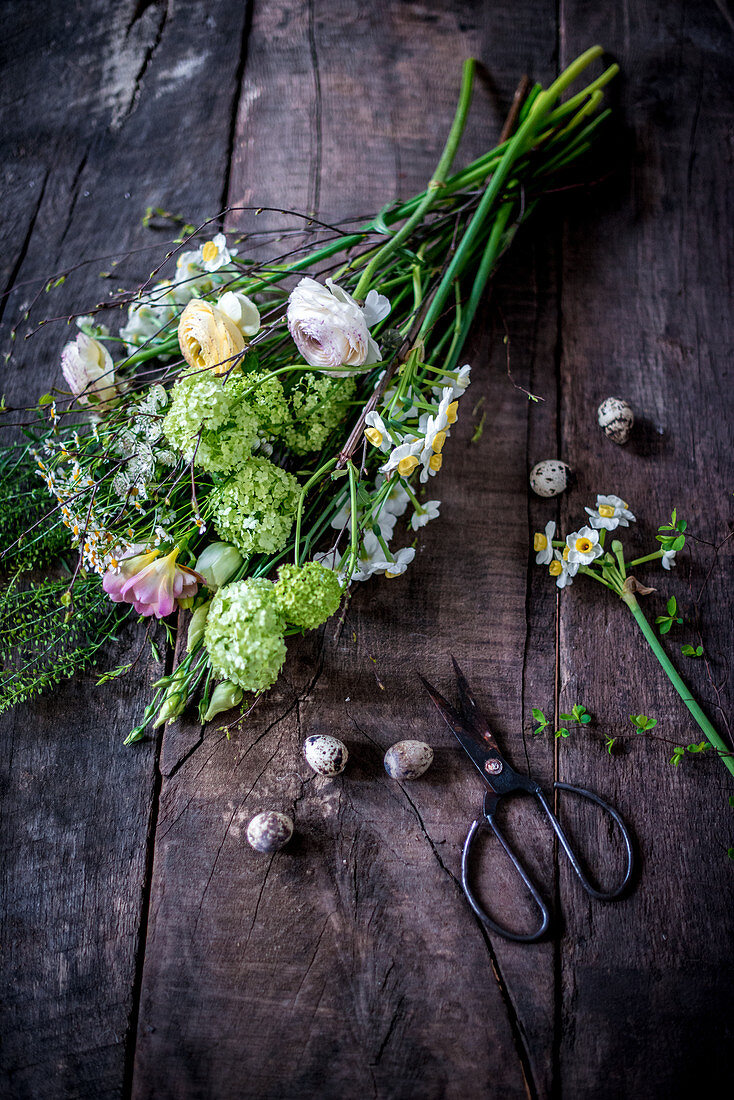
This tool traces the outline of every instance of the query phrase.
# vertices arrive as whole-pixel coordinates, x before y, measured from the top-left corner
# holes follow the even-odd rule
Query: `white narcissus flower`
[[[226,237],[223,233],[219,233],[202,245],[199,254],[199,262],[205,271],[212,273],[229,264],[232,256],[237,254],[237,249],[228,249]]]
[[[411,526],[413,530],[417,530],[425,525],[432,520],[439,517],[439,513],[441,500],[432,500],[422,503],[420,512],[416,510],[411,518]]]
[[[364,434],[367,439],[373,446],[377,447],[384,453],[388,453],[393,445],[388,430],[379,414],[375,411],[370,411],[365,418],[365,426]]]
[[[387,564],[384,574],[387,579],[393,579],[401,575],[407,570],[407,566],[412,562],[415,556],[415,549],[411,547],[399,550],[393,556],[393,560]]]
[[[449,379],[453,399],[459,398],[464,392],[471,382],[470,374],[472,367],[468,364],[464,364],[456,374],[456,379]],[[432,388],[435,396],[440,396],[444,391],[444,384]]]
[[[554,555],[552,543],[556,528],[555,521],[550,520],[545,527],[545,534],[536,531],[534,538],[534,544],[533,548],[536,552],[536,564],[549,564],[552,562]]]
[[[396,468],[401,476],[408,476],[419,464],[419,458],[422,448],[422,440],[409,435],[403,443],[393,448],[386,463],[380,469],[380,473],[388,475]]]
[[[287,311],[287,320],[290,333],[300,352],[310,365],[340,377],[354,373],[354,369],[381,361],[381,352],[369,333],[368,317],[373,324],[386,315],[384,305],[388,301],[380,296],[370,300],[369,310],[363,310],[351,295],[328,278],[325,286],[308,277],[304,277],[290,294]]]
[[[104,405],[114,400],[117,395],[114,367],[112,358],[106,347],[94,338],[80,333],[73,342],[66,345],[62,352],[62,373],[72,393],[78,400],[80,405]]]
[[[675,566],[675,558],[677,551],[673,550],[668,550],[663,552],[661,560],[662,567],[668,571]]]
[[[566,559],[570,565],[588,565],[603,555],[603,549],[599,542],[599,534],[597,530],[588,527],[584,527],[577,531],[567,536],[566,545],[568,552]]]
[[[562,556],[558,550],[553,551],[553,559],[549,565],[549,572],[556,580],[557,587],[561,589],[572,584],[579,567],[579,563],[571,563],[568,559],[568,552],[566,547]]]
[[[257,334],[260,328],[260,316],[258,308],[250,298],[240,292],[228,291],[220,296],[216,303],[217,308],[228,316],[237,326],[244,337],[251,337]]]
[[[593,528],[598,529],[614,530],[619,526],[628,527],[630,520],[635,522],[635,516],[629,511],[627,503],[615,495],[599,495],[596,500],[596,509],[584,508],[590,517],[589,522]]]

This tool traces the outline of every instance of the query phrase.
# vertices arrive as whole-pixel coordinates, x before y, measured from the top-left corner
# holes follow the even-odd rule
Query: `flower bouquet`
[[[337,612],[353,583],[378,575],[390,581],[404,573],[414,558],[417,533],[441,511],[432,488],[472,373],[461,352],[489,279],[522,223],[584,153],[608,111],[600,111],[604,87],[618,70],[614,65],[563,103],[560,96],[603,51],[597,46],[581,56],[545,90],[538,85],[519,89],[499,145],[452,175],[452,166],[469,109],[475,63],[465,62],[455,119],[438,165],[424,192],[405,202],[391,204],[356,231],[306,219],[309,242],[267,261],[251,257],[222,233],[188,232],[152,277],[131,296],[120,295],[110,303],[127,314],[115,334],[95,314],[77,317],[79,333],[61,352],[61,368],[68,390],[41,396],[23,443],[7,446],[0,457],[2,484],[18,496],[3,518],[3,565],[9,576],[0,606],[0,629],[5,649],[0,707],[31,697],[88,664],[115,636],[124,615],[162,621],[170,642],[169,615],[182,610],[179,627],[187,632],[186,654],[174,670],[155,682],[150,703],[128,742],[197,704],[202,722],[251,699],[275,683],[286,657],[286,637],[316,628]],[[102,676],[102,680],[130,671],[129,663]],[[68,538],[77,560],[63,559]]]

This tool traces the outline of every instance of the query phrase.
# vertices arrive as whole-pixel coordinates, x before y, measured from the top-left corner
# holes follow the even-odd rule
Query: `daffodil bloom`
[[[550,564],[554,556],[552,541],[556,528],[555,521],[550,520],[545,527],[545,533],[537,532],[534,535],[534,544],[533,548],[536,552],[536,564]]]
[[[205,271],[213,273],[230,263],[231,257],[237,254],[237,249],[228,249],[226,238],[222,232],[202,245],[199,254],[199,262]]]
[[[365,426],[364,434],[368,441],[384,453],[388,453],[392,446],[392,441],[383,420],[376,411],[370,411],[365,418]]]
[[[158,549],[140,553],[142,546],[132,547],[135,553],[118,564],[118,570],[107,572],[102,581],[103,589],[114,602],[132,603],[137,613],[145,617],[154,616],[159,619],[170,615],[179,599],[186,599],[196,594],[201,577],[194,571],[175,563],[180,549],[175,549],[163,558]]]
[[[417,530],[425,525],[432,520],[439,517],[440,500],[432,500],[421,504],[421,511],[416,510],[411,518],[411,526],[413,530]]]
[[[419,464],[419,458],[424,442],[414,436],[408,436],[403,443],[393,448],[386,463],[380,469],[381,474],[390,475],[396,468],[401,476],[408,476]]]
[[[553,559],[549,564],[549,572],[551,576],[555,578],[557,587],[561,589],[572,584],[579,567],[578,564],[570,563],[565,555],[565,550],[563,556],[557,549],[553,552]]]
[[[599,542],[599,534],[597,530],[587,527],[583,527],[579,531],[571,533],[566,540],[566,546],[568,553],[566,560],[571,565],[589,565],[603,554],[603,549]]]
[[[675,558],[677,551],[673,550],[667,550],[662,553],[661,564],[663,568],[669,571],[675,564]]]
[[[627,503],[615,495],[597,495],[596,504],[596,509],[584,508],[589,516],[589,523],[593,528],[598,529],[614,530],[619,526],[628,527],[630,520],[635,521],[635,516],[629,511]]]

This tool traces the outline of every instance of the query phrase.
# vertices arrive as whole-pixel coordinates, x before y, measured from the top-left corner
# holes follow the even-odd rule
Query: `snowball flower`
[[[237,249],[228,249],[226,238],[223,233],[219,233],[212,239],[203,244],[199,252],[199,262],[205,271],[212,273],[229,264],[232,256],[237,254]]]
[[[628,527],[630,520],[635,521],[635,517],[628,509],[627,503],[615,495],[597,495],[596,504],[596,509],[584,508],[590,517],[589,522],[593,528],[598,529],[614,530],[619,526]]]
[[[368,296],[369,308],[362,309],[351,295],[328,278],[325,286],[306,276],[299,282],[290,295],[287,310],[287,320],[290,333],[300,352],[309,365],[345,377],[353,371],[339,368],[357,368],[381,361],[381,351],[369,333],[369,323],[374,324],[389,312],[389,301],[378,295],[372,299]]]
[[[240,581],[229,584],[219,590],[212,600],[206,622],[204,641],[214,673],[247,691],[261,691],[272,686],[278,676],[287,654],[283,635],[284,623],[275,598],[275,587],[270,581],[260,578]]]
[[[568,555],[563,554],[570,565],[588,565],[603,555],[603,549],[599,542],[599,536],[598,531],[588,527],[583,527],[579,531],[571,533],[566,540],[566,547],[568,551]]]
[[[535,560],[537,564],[550,564],[554,557],[552,541],[556,528],[555,522],[550,520],[545,528],[545,533],[536,532],[534,536],[534,544],[533,549],[537,552]]]
[[[411,526],[415,531],[424,526],[430,521],[439,517],[440,500],[433,500],[422,503],[420,513],[417,509],[411,518]]]
[[[216,304],[217,308],[232,320],[245,338],[254,336],[260,329],[260,316],[258,308],[250,298],[240,292],[228,291],[219,297]]]
[[[342,587],[336,573],[313,560],[301,567],[291,564],[285,564],[280,567],[275,588],[275,597],[281,613],[286,621],[302,628],[313,629],[319,626],[337,611],[342,597]]]
[[[117,396],[113,360],[105,346],[93,337],[80,333],[75,340],[66,345],[62,352],[62,373],[70,389],[81,405],[105,405]]]
[[[175,563],[180,549],[175,548],[171,553],[162,558],[158,549],[143,553],[139,552],[142,547],[134,547],[138,552],[120,563],[118,572],[111,571],[106,573],[102,582],[103,589],[114,602],[132,603],[137,613],[146,617],[155,615],[159,619],[172,614],[177,600],[193,597],[196,593],[201,579],[197,573]]]

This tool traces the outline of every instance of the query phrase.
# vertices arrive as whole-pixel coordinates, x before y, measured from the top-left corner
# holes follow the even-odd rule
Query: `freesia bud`
[[[209,722],[219,713],[226,711],[238,705],[242,700],[244,692],[240,687],[228,681],[222,681],[215,688],[208,708],[202,721]]]
[[[213,591],[222,586],[235,574],[242,564],[243,560],[242,556],[233,545],[222,542],[215,542],[206,547],[200,555],[196,563],[195,570],[203,579],[208,588]]]
[[[199,642],[203,639],[205,627],[211,601],[207,601],[194,611],[189,624],[187,639],[187,652],[191,652],[197,647]]]
[[[73,342],[66,345],[62,352],[62,372],[71,391],[77,398],[80,405],[104,405],[114,400],[117,395],[114,367],[112,357],[104,345],[94,338],[81,332]]]
[[[244,337],[253,337],[260,329],[260,316],[258,308],[250,298],[240,292],[228,291],[219,298],[216,304],[217,309],[226,314],[236,325]]]
[[[217,374],[225,374],[237,364],[237,357],[245,350],[245,341],[242,333],[230,316],[203,299],[194,298],[186,306],[181,315],[178,328],[178,338],[182,354],[189,366],[198,370],[211,368]]]

